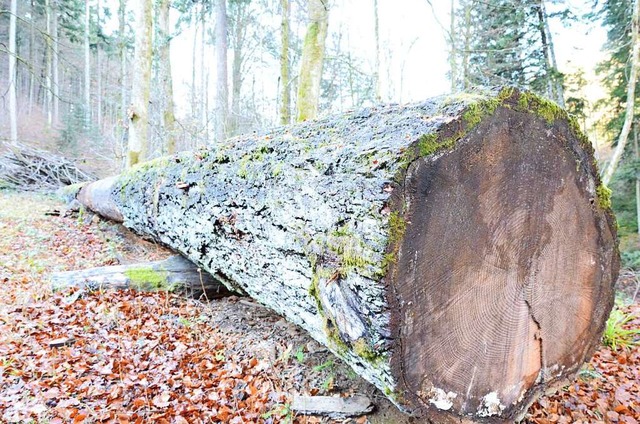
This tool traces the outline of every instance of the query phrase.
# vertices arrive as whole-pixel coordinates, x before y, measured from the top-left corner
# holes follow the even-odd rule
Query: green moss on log
[[[159,271],[155,270],[150,267],[145,267],[141,268],[135,268],[125,271],[125,275],[130,281],[130,286],[135,289],[144,290],[150,289],[155,290],[163,290],[170,291],[174,288],[168,284],[166,272]]]

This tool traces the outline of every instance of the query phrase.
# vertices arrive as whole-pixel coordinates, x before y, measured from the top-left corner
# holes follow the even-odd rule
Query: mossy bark
[[[329,13],[329,3],[321,0],[307,0],[308,16],[309,22],[304,42],[303,47],[297,94],[297,121],[303,121],[316,118],[318,111],[318,105],[320,93],[320,86],[324,62],[326,37],[327,37]]]
[[[613,300],[613,286],[618,270],[614,222],[595,168],[590,144],[562,108],[527,93],[506,89],[442,98],[407,106],[382,106],[230,140],[216,149],[188,152],[139,166],[101,187],[110,186],[110,198],[127,226],[178,250],[232,290],[244,292],[307,330],[405,411],[441,422],[502,422],[517,419],[540,392],[572,375],[595,348]]]

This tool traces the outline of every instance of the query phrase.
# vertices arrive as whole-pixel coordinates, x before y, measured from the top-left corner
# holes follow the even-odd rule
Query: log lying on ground
[[[184,293],[197,297],[203,295],[210,299],[229,294],[228,290],[207,273],[202,271],[191,262],[180,256],[176,255],[164,260],[142,263],[100,267],[76,271],[58,272],[52,274],[50,281],[53,291],[71,287],[84,288],[93,291],[111,289],[131,289],[143,291],[154,291],[159,290]]]
[[[606,188],[600,184],[590,144],[580,132],[577,122],[555,105],[526,92],[507,88],[479,94],[444,97],[409,106],[382,106],[279,129],[265,135],[251,135],[230,140],[217,149],[185,153],[143,164],[111,180],[82,189],[78,199],[106,199],[128,227],[173,247],[231,289],[244,292],[305,329],[386,394],[403,410],[439,422],[503,422],[518,419],[538,394],[572,376],[597,345],[613,301],[613,287],[619,267],[615,230]]]

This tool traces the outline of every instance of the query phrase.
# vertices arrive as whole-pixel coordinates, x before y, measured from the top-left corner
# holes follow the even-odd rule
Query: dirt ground
[[[283,422],[404,423],[419,422],[402,414],[372,386],[297,327],[248,298],[232,296],[216,300],[188,299],[177,294],[121,292],[97,293],[67,291],[52,293],[48,279],[52,272],[161,259],[172,253],[160,246],[140,239],[119,225],[109,223],[87,214],[56,216],[65,206],[46,194],[0,192],[0,281],[4,285],[0,295],[0,422],[112,422],[116,423]],[[537,423],[636,423],[640,416],[640,352],[637,346],[629,350],[600,349],[574,381],[556,394],[544,398],[532,406],[526,422]],[[297,416],[290,409],[292,394],[335,395],[365,394],[376,404],[375,412],[364,417],[333,421],[326,418]],[[632,328],[640,328],[640,307],[629,299],[637,292],[637,279],[628,276],[621,285],[625,311],[634,315],[628,324]],[[62,346],[52,347],[51,341],[62,341]]]

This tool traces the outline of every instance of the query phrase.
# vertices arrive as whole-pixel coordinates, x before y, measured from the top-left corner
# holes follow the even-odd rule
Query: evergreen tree
[[[461,0],[454,10],[455,15],[450,30],[456,37],[448,37],[451,49],[451,69],[452,86],[457,89],[467,89],[475,85],[490,86],[512,84],[531,89],[562,104],[563,100],[561,74],[557,71],[551,38],[548,28],[548,18],[543,0],[497,0],[489,2],[481,0]]]

